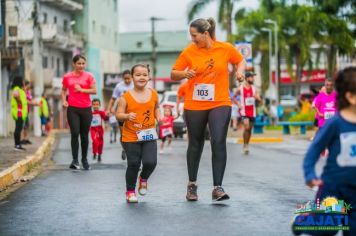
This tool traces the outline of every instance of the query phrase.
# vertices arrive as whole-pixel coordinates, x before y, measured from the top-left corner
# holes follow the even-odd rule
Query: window
[[[56,63],[56,77],[60,77],[60,58],[57,58]]]
[[[43,23],[46,24],[47,24],[47,13],[43,13]]]
[[[69,63],[68,59],[65,59],[63,63],[64,68],[64,72],[68,72],[69,70]]]
[[[117,0],[113,0],[114,10],[116,13],[118,5],[117,4]]]
[[[143,42],[141,41],[137,41],[136,44],[137,49],[138,48],[142,48]]]
[[[114,34],[114,41],[117,45],[118,41],[118,34],[116,31]]]
[[[48,57],[44,56],[42,58],[42,65],[44,69],[48,68]]]
[[[57,24],[57,18],[58,17],[54,16],[53,21],[54,24]]]
[[[54,69],[55,68],[54,57],[53,55],[51,58],[51,68]]]
[[[63,28],[64,32],[67,32],[68,30],[68,21],[66,20],[64,20],[63,24]]]

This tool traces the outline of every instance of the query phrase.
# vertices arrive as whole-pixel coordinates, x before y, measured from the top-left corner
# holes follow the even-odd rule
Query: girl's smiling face
[[[136,66],[134,70],[132,75],[133,79],[133,80],[135,87],[140,88],[144,88],[147,84],[150,78],[149,77],[149,72],[147,68],[143,66]]]

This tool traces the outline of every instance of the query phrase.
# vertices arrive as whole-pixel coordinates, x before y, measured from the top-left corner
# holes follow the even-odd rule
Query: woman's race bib
[[[253,97],[249,97],[245,99],[245,105],[248,106],[254,106],[255,104],[255,98]]]
[[[147,129],[139,131],[137,131],[137,133],[138,141],[150,141],[157,140],[158,138],[158,136],[155,128],[150,128],[152,129]]]
[[[215,85],[213,84],[196,84],[194,85],[193,100],[202,101],[214,101],[215,91]]]
[[[356,132],[350,132],[348,133],[344,133],[340,134],[340,141],[341,149],[340,153],[337,158],[337,162],[340,167],[356,167]]]
[[[92,118],[91,126],[93,127],[100,126],[102,125],[101,116],[96,114],[94,114]]]
[[[328,119],[332,118],[335,114],[335,111],[324,111],[324,119]]]

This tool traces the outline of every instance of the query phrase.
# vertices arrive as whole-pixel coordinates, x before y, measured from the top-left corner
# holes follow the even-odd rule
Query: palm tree
[[[219,0],[218,17],[218,23],[220,23],[223,29],[226,31],[227,35],[227,40],[230,42],[234,41],[233,40],[232,25],[234,5],[240,0]],[[195,15],[199,13],[202,9],[215,0],[193,0],[190,4],[188,10],[188,21],[191,21]]]

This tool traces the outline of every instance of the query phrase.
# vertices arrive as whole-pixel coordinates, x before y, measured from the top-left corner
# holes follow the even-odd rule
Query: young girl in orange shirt
[[[133,78],[134,88],[125,93],[120,99],[118,109],[116,115],[117,119],[124,122],[122,137],[123,146],[127,155],[126,186],[127,190],[126,195],[126,199],[128,203],[134,203],[138,202],[135,189],[139,170],[142,163],[142,170],[139,177],[139,184],[138,191],[140,195],[145,195],[147,191],[147,180],[154,170],[157,163],[157,142],[158,136],[156,130],[156,121],[160,121],[160,112],[157,92],[146,86],[149,80],[149,65],[137,64],[131,68],[131,74]]]

